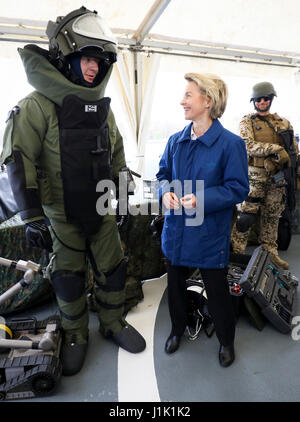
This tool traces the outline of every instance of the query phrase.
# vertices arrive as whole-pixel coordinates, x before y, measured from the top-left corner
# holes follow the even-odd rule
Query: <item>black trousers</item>
[[[233,344],[235,333],[235,320],[232,300],[229,291],[227,279],[227,268],[223,269],[200,269],[202,277],[205,287],[208,300],[208,310],[213,320],[218,340],[222,345],[227,346]],[[187,313],[188,309],[186,284],[186,280],[190,274],[189,268],[181,266],[174,266],[167,262],[168,282],[168,300],[169,310],[172,326],[171,335],[183,336],[187,323]]]

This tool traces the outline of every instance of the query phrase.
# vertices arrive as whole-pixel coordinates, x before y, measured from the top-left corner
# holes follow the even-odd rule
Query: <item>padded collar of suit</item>
[[[38,92],[42,94],[51,101],[61,106],[64,98],[68,95],[73,94],[84,100],[91,101],[96,101],[104,97],[105,89],[111,73],[112,71],[112,66],[101,83],[95,87],[89,88],[74,84],[71,82],[50,63],[44,55],[40,54],[35,50],[28,48],[23,49],[19,48],[18,51],[23,62],[28,81]]]
[[[217,118],[210,127],[202,136],[198,137],[196,141],[202,142],[203,143],[208,147],[210,147],[219,137],[221,133],[224,129],[222,125]],[[190,123],[189,125],[185,127],[181,134],[181,136],[177,139],[177,143],[191,140],[191,132],[192,124],[194,123]]]

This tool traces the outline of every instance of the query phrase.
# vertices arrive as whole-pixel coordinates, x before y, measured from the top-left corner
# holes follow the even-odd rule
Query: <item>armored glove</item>
[[[53,251],[52,247],[53,243],[49,230],[46,224],[44,218],[36,221],[25,224],[26,228],[26,238],[27,242],[30,247],[35,247],[45,249],[49,252]]]
[[[137,178],[142,176],[131,170],[126,166],[120,170],[119,177],[119,182],[121,186],[122,184],[123,189],[123,196],[117,188],[116,197],[118,200],[116,211],[116,218],[117,224],[119,229],[128,222],[129,218],[129,208],[128,195],[133,195],[136,187],[133,177],[134,174]],[[124,194],[125,188],[126,190],[126,194]],[[123,211],[126,210],[126,213]]]

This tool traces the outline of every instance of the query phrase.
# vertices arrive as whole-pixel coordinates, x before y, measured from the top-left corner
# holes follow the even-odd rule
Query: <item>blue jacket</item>
[[[197,209],[192,213],[182,208],[178,211],[166,210],[162,238],[162,248],[163,252],[173,265],[178,265],[203,268],[223,268],[228,265],[230,246],[231,220],[235,204],[242,202],[247,197],[249,190],[247,155],[245,143],[240,137],[225,129],[218,120],[214,120],[212,125],[204,135],[195,140],[191,140],[191,131],[192,123],[185,127],[184,130],[171,136],[167,144],[159,165],[159,171],[156,175],[159,183],[159,201],[165,192],[173,191],[180,197],[188,193],[194,193],[197,197]],[[174,182],[173,188],[168,184]]]

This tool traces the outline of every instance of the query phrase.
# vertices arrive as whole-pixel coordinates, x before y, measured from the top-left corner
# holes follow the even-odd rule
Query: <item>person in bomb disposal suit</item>
[[[141,352],[145,347],[145,340],[123,317],[125,294],[126,264],[121,245],[115,215],[100,216],[95,209],[100,194],[96,192],[96,185],[101,180],[118,180],[119,172],[126,166],[122,139],[110,108],[110,99],[103,96],[117,55],[116,42],[106,24],[96,11],[92,12],[83,7],[53,21],[49,21],[46,32],[49,38],[49,52],[31,44],[19,50],[29,82],[36,90],[25,98],[10,112],[4,139],[4,146],[1,159],[7,166],[9,178],[21,217],[26,225],[26,234],[29,245],[53,251],[54,257],[51,277],[61,314],[64,336],[61,355],[64,375],[72,375],[80,371],[84,362],[88,343],[88,312],[85,289],[86,260],[88,256],[93,269],[95,281],[95,296],[98,303],[100,330],[104,337],[112,339],[117,345],[132,353]]]
[[[279,219],[286,206],[286,181],[284,177],[284,169],[290,168],[296,164],[292,162],[296,156],[298,150],[297,143],[293,135],[292,127],[289,121],[275,113],[271,115],[270,110],[273,99],[277,94],[272,84],[268,82],[262,82],[254,85],[251,97],[256,113],[246,114],[240,124],[240,135],[245,140],[248,156],[250,192],[248,196],[240,206],[240,212],[232,230],[231,242],[234,252],[242,254],[245,250],[249,233],[259,210],[261,222],[260,227],[259,243],[270,253],[273,261],[284,269],[288,269],[288,263],[279,257],[277,241]],[[288,149],[285,140],[290,144]],[[296,177],[292,179],[296,182]],[[293,191],[288,194],[293,195]]]

